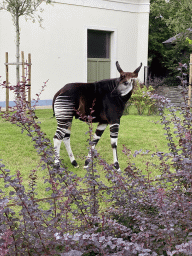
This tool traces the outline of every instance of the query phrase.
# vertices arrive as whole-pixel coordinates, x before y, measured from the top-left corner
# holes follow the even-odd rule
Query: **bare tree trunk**
[[[19,16],[17,11],[16,14],[15,19],[16,35],[16,84],[18,84],[20,79],[19,71],[19,67],[20,53],[19,55],[20,49],[20,38],[19,23]]]

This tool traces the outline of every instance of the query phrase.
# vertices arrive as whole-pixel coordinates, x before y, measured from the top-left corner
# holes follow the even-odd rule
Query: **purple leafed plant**
[[[89,126],[89,144],[92,155],[91,162],[83,178],[79,177],[65,168],[62,164],[60,168],[54,167],[54,149],[52,144],[41,129],[36,116],[34,107],[30,107],[25,98],[25,82],[16,86],[11,87],[17,97],[14,107],[8,112],[0,112],[2,118],[20,127],[30,138],[40,158],[40,165],[43,170],[47,170],[48,175],[44,180],[49,197],[44,199],[43,204],[39,201],[36,189],[37,185],[37,169],[32,169],[29,175],[29,189],[25,187],[19,170],[12,176],[1,160],[0,165],[0,174],[1,182],[4,182],[4,189],[0,191],[0,255],[62,255],[73,250],[80,252],[85,256],[100,255],[191,255],[192,251],[192,132],[191,124],[192,120],[191,109],[188,105],[187,90],[183,85],[184,102],[179,110],[170,105],[168,100],[158,95],[150,95],[156,102],[159,112],[161,124],[165,130],[169,148],[169,152],[159,152],[151,153],[151,160],[146,163],[147,175],[143,175],[142,171],[129,160],[132,153],[134,157],[150,153],[150,148],[147,152],[140,151],[132,152],[124,146],[123,151],[128,160],[127,168],[121,173],[117,173],[115,169],[101,158],[95,149],[91,151],[92,127],[92,120],[94,116],[94,112],[87,118]],[[97,167],[98,163],[102,168],[108,181],[107,185],[100,180],[99,172]],[[155,178],[149,171],[155,169],[161,174]],[[85,184],[86,191],[79,187],[80,182]],[[158,164],[154,159],[154,155],[159,159]],[[15,212],[15,205],[17,205],[18,212]],[[106,207],[102,206],[105,201]]]

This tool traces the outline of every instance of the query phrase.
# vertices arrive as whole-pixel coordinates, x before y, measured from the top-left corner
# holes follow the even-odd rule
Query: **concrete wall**
[[[26,21],[24,17],[20,17],[21,39],[20,50],[25,52],[25,58],[27,58],[27,54],[31,52],[32,60],[32,98],[39,92],[41,87],[45,81],[49,80],[46,88],[41,97],[41,104],[49,104],[54,94],[64,85],[69,82],[87,82],[87,29],[98,29],[112,32],[111,45],[111,77],[119,77],[115,65],[117,59],[124,71],[132,71],[139,66],[140,62],[143,62],[143,66],[147,65],[148,51],[148,31],[149,9],[149,0],[118,0],[96,0],[92,1],[86,0],[59,0],[61,1],[50,5],[42,4],[41,6],[45,11],[39,15],[43,18],[42,29],[37,22]],[[5,80],[5,52],[9,52],[9,62],[15,62],[15,28],[12,21],[11,15],[7,12],[1,10],[0,21],[0,70],[1,82]],[[15,67],[10,65],[10,83],[15,84]],[[0,102],[5,102],[5,90],[0,90]],[[139,75],[139,79],[143,81],[144,73],[143,67]],[[10,100],[14,99],[12,94]]]

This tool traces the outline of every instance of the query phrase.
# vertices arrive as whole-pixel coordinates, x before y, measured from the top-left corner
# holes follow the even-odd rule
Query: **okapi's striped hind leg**
[[[90,151],[94,150],[96,146],[102,135],[107,126],[107,124],[103,124],[99,123],[97,127],[96,131],[93,137],[92,145],[89,153],[85,162],[84,168],[87,168],[90,162],[92,152]]]
[[[66,149],[72,165],[76,168],[79,167],[76,161],[71,148],[70,141],[70,132],[68,129],[65,134],[65,138],[64,136],[63,141],[65,145],[65,147]],[[55,136],[53,139],[54,143],[55,153],[55,165],[58,166],[60,165],[60,148],[62,140],[60,140]]]
[[[54,104],[54,111],[57,122],[57,129],[54,138],[53,137],[55,152],[55,165],[58,166],[60,165],[60,150],[61,142],[63,141],[65,145],[67,152],[71,162],[74,167],[78,167],[78,165],[74,157],[71,147],[70,143],[71,125],[74,113],[74,104],[68,96],[58,96],[55,101]]]
[[[55,158],[54,165],[57,167],[61,166],[60,165],[60,148],[62,140],[60,140],[55,137],[53,138],[55,153]]]
[[[110,127],[110,132],[111,144],[113,152],[113,157],[114,167],[118,170],[116,171],[121,172],[118,161],[117,150],[118,133],[119,131],[119,124],[117,123],[113,124],[111,124]]]
[[[69,157],[72,165],[76,168],[80,167],[79,166],[76,161],[71,148],[70,141],[70,132],[68,135],[67,133],[63,140],[65,145],[65,147],[67,151]]]

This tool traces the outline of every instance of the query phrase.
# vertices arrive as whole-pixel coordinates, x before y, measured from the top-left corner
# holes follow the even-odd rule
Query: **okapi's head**
[[[127,95],[133,88],[133,83],[134,79],[138,77],[138,74],[142,66],[142,62],[140,65],[135,71],[131,73],[132,72],[124,72],[121,68],[117,60],[116,65],[118,72],[119,70],[120,76],[120,80],[119,84],[117,88],[118,92],[123,96]]]

